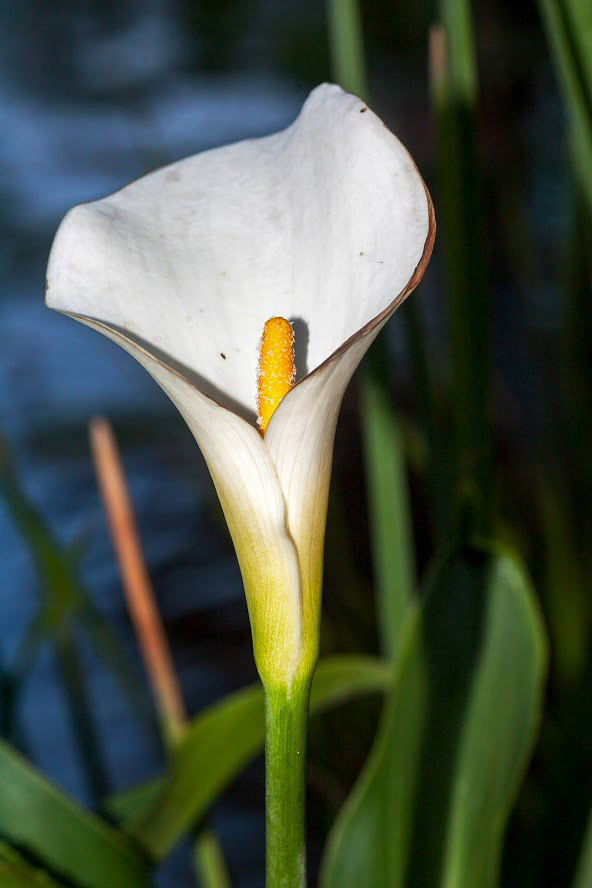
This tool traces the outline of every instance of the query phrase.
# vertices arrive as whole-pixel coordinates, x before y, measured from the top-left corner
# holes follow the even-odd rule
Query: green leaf
[[[528,581],[516,558],[492,551],[466,549],[449,554],[432,574],[423,608],[408,618],[404,631],[402,650],[376,742],[361,777],[333,827],[322,871],[321,888],[364,888],[383,885],[392,888],[483,888],[495,885],[504,828],[534,742],[540,714],[547,653],[543,629]]]
[[[79,582],[77,575],[76,553],[62,548],[22,489],[13,465],[7,442],[0,435],[0,493],[16,528],[27,545],[39,578],[40,606],[26,634],[13,666],[15,684],[23,681],[32,665],[42,643],[48,639],[56,642],[58,662],[76,658],[76,626],[85,629],[95,648],[115,677],[139,720],[156,736],[156,725],[144,684],[137,669],[108,623],[96,609],[89,594]],[[86,738],[79,745],[81,759],[92,796],[98,797],[104,784],[99,749],[90,729],[92,722],[85,699],[87,692],[80,670],[68,668],[60,670],[67,700],[76,728],[76,736]],[[15,699],[6,714],[7,727],[10,731]]]
[[[174,752],[171,771],[150,806],[127,822],[126,827],[156,859],[163,858],[182,836],[203,814],[214,799],[247,763],[264,747],[264,707],[262,686],[246,687],[211,706],[192,720]],[[330,658],[319,663],[313,682],[311,697],[311,712],[336,704],[357,694],[384,690],[388,683],[390,673],[388,664],[375,658],[350,656]]]
[[[471,0],[440,0],[440,11],[449,48],[449,57],[447,62],[450,96],[456,106],[474,107],[477,103],[478,91],[477,71],[471,5]]]
[[[96,719],[91,704],[91,696],[85,677],[76,637],[72,627],[66,623],[55,632],[53,639],[59,678],[66,695],[81,760],[92,805],[96,806],[107,791],[108,783],[103,753],[96,728]]]
[[[592,6],[585,0],[539,0],[539,5],[548,40],[569,116],[573,155],[581,186],[586,195],[589,208],[592,211],[592,166],[590,162],[592,149]]]
[[[558,485],[553,483],[541,469],[539,473],[538,493],[540,518],[543,544],[540,559],[543,565],[541,590],[545,600],[547,622],[553,656],[553,671],[566,687],[572,686],[584,675],[589,647],[590,623],[590,603],[586,580],[579,557],[574,517]]]
[[[0,841],[0,888],[63,888],[62,884],[57,882],[44,871],[34,867],[29,863],[13,848]]]
[[[119,822],[126,823],[141,819],[145,813],[155,802],[157,798],[162,791],[165,784],[165,778],[159,775],[140,782],[115,795],[110,797],[104,802],[102,807],[108,816]]]
[[[587,201],[580,170],[574,168],[571,173],[573,195],[565,254],[564,291],[562,295],[564,310],[561,326],[563,338],[563,363],[567,371],[565,379],[567,387],[564,397],[564,414],[569,424],[571,458],[567,465],[560,447],[557,443],[560,439],[558,432],[549,444],[559,464],[558,470],[567,471],[573,490],[577,490],[577,509],[572,509],[571,521],[575,532],[571,542],[572,547],[579,543],[580,557],[585,572],[589,573],[592,565],[588,539],[592,516],[592,424],[589,420],[589,408],[592,398],[592,362],[590,358],[589,330],[592,323],[592,187]],[[592,183],[592,124],[591,120],[591,147],[587,157],[587,169]],[[584,580],[582,589],[588,602],[587,584]],[[592,35],[592,22],[589,31]]]
[[[591,810],[586,827],[583,843],[578,862],[573,888],[589,888],[592,883],[592,810]]]
[[[197,876],[199,885],[203,888],[231,888],[231,882],[222,853],[222,849],[216,836],[210,829],[203,828],[199,831],[193,842],[193,857],[194,869]]]
[[[114,631],[109,622],[95,606],[90,596],[83,591],[76,616],[80,626],[86,633],[96,652],[113,676],[140,725],[144,727],[151,739],[159,742],[157,721],[145,680],[135,662],[128,654],[118,634]]]
[[[0,884],[1,888],[63,888],[59,883],[47,876],[41,872],[19,867],[7,862],[0,860]]]
[[[30,855],[57,877],[69,880],[84,888],[147,888],[147,863],[128,838],[97,817],[81,808],[46,780],[40,774],[6,743],[0,742],[0,837]]]
[[[406,467],[400,429],[391,400],[374,361],[366,366],[360,388],[361,408],[368,504],[379,629],[382,653],[392,658],[397,655],[403,616],[415,591],[415,570],[409,497],[407,488]]]
[[[481,198],[480,167],[476,134],[477,78],[470,0],[440,0],[442,26],[432,30],[430,49],[430,72],[438,154],[440,245],[443,249],[449,289],[452,373],[451,406],[454,428],[455,476],[459,501],[472,525],[483,533],[491,524],[492,449],[489,417],[490,367],[490,309],[484,246]]]
[[[365,465],[378,616],[378,625],[383,654],[393,657],[397,653],[402,616],[415,589],[415,573],[410,508],[407,488],[406,469],[399,425],[388,391],[384,345],[374,343],[371,359],[366,362],[360,390],[361,429],[364,441]],[[358,0],[327,0],[327,13],[333,77],[342,87],[363,98],[367,95],[363,34]]]
[[[334,80],[344,89],[364,99],[367,94],[363,39],[359,7],[357,0],[327,0],[327,9],[331,57],[331,64]]]
[[[419,410],[419,418],[425,437],[425,453],[421,466],[421,474],[426,475],[430,487],[431,499],[431,529],[438,545],[446,540],[450,519],[449,513],[451,472],[448,438],[440,432],[441,425],[440,408],[434,383],[435,374],[428,356],[429,345],[424,334],[419,299],[407,299],[401,308],[401,316],[404,321],[408,346],[410,368],[415,384],[416,398]],[[409,462],[413,463],[409,455],[410,448],[408,443],[406,449]]]

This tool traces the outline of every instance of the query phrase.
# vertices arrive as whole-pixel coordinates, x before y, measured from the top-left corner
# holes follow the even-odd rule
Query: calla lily
[[[160,169],[107,198],[74,208],[64,219],[53,245],[48,268],[47,304],[106,335],[134,356],[152,375],[177,406],[199,444],[214,481],[235,546],[245,586],[258,669],[266,687],[288,687],[312,673],[318,652],[323,544],[334,435],[342,397],[355,368],[383,325],[420,280],[431,253],[435,229],[431,199],[411,158],[396,138],[360,100],[332,85],[322,85],[312,92],[294,123],[277,134],[208,151]],[[294,323],[298,380],[276,409],[262,438],[255,424],[258,344],[266,320],[279,315]]]

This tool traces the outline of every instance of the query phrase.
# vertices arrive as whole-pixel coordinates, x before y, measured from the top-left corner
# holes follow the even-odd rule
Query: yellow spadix
[[[257,423],[262,437],[272,415],[283,398],[294,385],[295,377],[294,346],[294,331],[289,321],[282,317],[274,317],[266,321],[260,345],[258,371],[258,410]]]

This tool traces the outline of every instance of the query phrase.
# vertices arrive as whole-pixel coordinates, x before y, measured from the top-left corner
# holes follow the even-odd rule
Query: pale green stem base
[[[266,753],[266,888],[306,888],[305,819],[305,757],[310,685],[306,683],[293,687],[289,700],[285,689],[269,689],[265,693]]]

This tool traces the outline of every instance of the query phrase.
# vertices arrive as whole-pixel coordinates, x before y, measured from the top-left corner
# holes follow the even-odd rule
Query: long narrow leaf
[[[55,652],[61,684],[65,691],[76,737],[77,743],[92,806],[96,807],[107,792],[108,784],[105,765],[96,727],[94,715],[75,636],[68,622],[64,622],[54,637]]]
[[[491,524],[491,446],[489,420],[489,304],[484,255],[478,154],[476,140],[476,114],[477,86],[469,0],[443,0],[441,7],[443,26],[432,29],[430,48],[430,69],[437,138],[439,182],[439,211],[441,242],[444,246],[450,299],[452,385],[451,407],[455,428],[456,476],[458,493],[474,524],[483,532]]]
[[[565,320],[562,326],[566,373],[567,390],[566,411],[575,461],[573,476],[578,494],[577,520],[574,529],[578,535],[573,537],[572,544],[579,538],[584,562],[588,571],[592,566],[588,541],[589,528],[592,520],[592,424],[589,419],[590,405],[592,401],[592,366],[590,346],[590,331],[592,323],[592,201],[586,200],[579,170],[575,168],[572,172],[573,188],[572,215],[567,245],[564,304],[565,308]],[[592,170],[592,149],[588,159],[588,168]]]
[[[376,372],[367,372],[364,378],[360,393],[363,420],[362,429],[363,436],[371,538],[379,629],[382,650],[385,655],[394,657],[398,654],[400,636],[405,613],[414,593],[416,584],[411,521],[405,462],[400,430],[391,402]]]
[[[21,680],[33,661],[39,644],[43,640],[51,640],[71,619],[79,621],[79,627],[87,632],[92,642],[119,684],[137,718],[154,733],[154,720],[147,704],[147,697],[137,670],[125,651],[116,635],[97,611],[89,595],[78,580],[71,553],[63,549],[34,506],[22,490],[12,463],[7,442],[0,437],[0,495],[8,508],[11,519],[27,545],[40,581],[40,607],[32,630],[27,635],[14,665],[17,680]],[[76,709],[76,701],[72,701],[71,709]]]
[[[54,603],[64,606],[73,603],[77,596],[77,591],[72,583],[71,566],[63,556],[57,543],[46,527],[37,511],[22,491],[13,466],[7,442],[0,436],[0,493],[14,524],[26,543],[39,575],[43,580],[47,589],[53,591],[57,599]]]
[[[396,655],[403,615],[413,593],[415,584],[411,513],[406,482],[406,466],[395,412],[389,396],[388,376],[383,343],[378,341],[373,348],[374,361],[367,361],[360,381],[360,408],[366,472],[379,631],[383,652],[390,657]],[[364,98],[367,92],[362,31],[358,0],[328,0],[327,6],[332,63],[334,77],[343,87]]]
[[[361,98],[366,98],[367,91],[363,40],[359,6],[357,0],[327,0],[327,10],[329,25],[331,64],[335,80],[346,90],[353,93]]]
[[[0,842],[0,888],[63,888],[63,886],[45,872],[29,864],[16,850],[5,843]]]
[[[541,558],[544,568],[543,576],[546,611],[553,655],[553,670],[563,686],[571,686],[584,676],[589,646],[591,605],[577,547],[577,535],[570,510],[554,484],[540,472],[538,488],[539,510],[543,544]]]
[[[592,5],[580,0],[538,0],[548,40],[568,111],[572,133],[572,145],[579,177],[591,212],[592,205],[592,120]]]
[[[0,860],[0,885],[3,888],[64,888],[59,883],[42,873],[37,872],[31,869],[20,867],[14,864]]]
[[[585,832],[579,860],[577,865],[576,876],[572,888],[589,888],[592,884],[592,810],[591,810]]]
[[[509,555],[467,549],[448,555],[432,575],[422,612],[407,621],[400,658],[376,742],[362,775],[333,827],[322,872],[321,888],[366,888],[372,886],[411,888],[488,888],[496,884],[504,827],[534,741],[539,720],[546,663],[544,633],[530,586],[520,565]]]
[[[433,371],[430,365],[418,302],[415,298],[406,301],[402,308],[402,315],[404,319],[410,358],[411,372],[414,378],[421,423],[424,430],[427,445],[426,464],[426,474],[431,490],[432,512],[432,531],[438,546],[444,544],[448,534],[451,473],[448,442],[441,432],[441,418],[433,380]]]
[[[135,663],[127,653],[120,639],[109,622],[96,607],[90,596],[85,594],[78,603],[77,616],[81,628],[85,632],[96,652],[113,676],[137,720],[156,741],[158,731],[156,718],[150,699]]]
[[[0,742],[0,838],[19,847],[41,863],[52,873],[84,888],[147,888],[147,864],[127,838],[100,819],[79,807],[43,777],[7,744]]]
[[[193,857],[194,867],[201,888],[231,888],[230,878],[221,851],[220,845],[214,834],[208,830],[198,832],[193,844]]]

